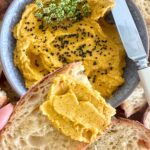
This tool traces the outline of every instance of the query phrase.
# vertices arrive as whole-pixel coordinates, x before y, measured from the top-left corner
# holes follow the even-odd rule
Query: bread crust
[[[150,130],[146,128],[145,127],[143,124],[138,121],[131,120],[123,118],[118,118],[120,119],[115,119],[112,121],[112,125],[116,125],[120,124],[118,125],[125,124],[131,126],[131,125],[135,127],[140,130],[143,130],[145,133],[149,138],[150,140]],[[147,139],[141,139],[140,142],[140,144],[145,146],[147,149],[145,150],[150,150],[150,141],[143,141]]]
[[[128,119],[122,118],[118,117],[120,118],[114,119],[112,121],[112,125],[120,124],[118,125],[123,124],[130,125],[133,124],[131,125],[138,127],[136,128],[144,129],[150,138],[150,130],[144,127],[144,125],[138,121]]]

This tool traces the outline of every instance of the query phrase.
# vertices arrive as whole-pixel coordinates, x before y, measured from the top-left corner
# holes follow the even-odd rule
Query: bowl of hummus
[[[116,107],[129,96],[137,85],[139,81],[138,75],[136,71],[136,67],[132,61],[126,57],[125,51],[116,28],[111,17],[110,11],[115,5],[115,1],[111,0],[97,0],[69,1],[61,0],[59,3],[54,0],[53,1],[39,0],[35,2],[31,0],[14,0],[8,9],[4,18],[1,31],[1,59],[4,72],[9,82],[18,95],[22,96],[30,88],[41,79],[48,74],[65,65],[74,62],[82,62],[85,68],[85,73],[87,76],[94,89],[100,92],[103,97],[114,107]],[[143,19],[138,9],[132,1],[128,0],[127,2],[138,29],[146,51],[148,54],[148,36],[146,27]]]

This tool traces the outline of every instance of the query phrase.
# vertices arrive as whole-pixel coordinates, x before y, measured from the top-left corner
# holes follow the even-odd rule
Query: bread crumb
[[[7,93],[5,92],[0,89],[0,98],[8,95],[5,94]]]
[[[0,108],[6,104],[7,104],[8,101],[6,92],[5,92],[0,89]]]
[[[94,149],[97,150],[98,150],[96,145],[94,145]]]

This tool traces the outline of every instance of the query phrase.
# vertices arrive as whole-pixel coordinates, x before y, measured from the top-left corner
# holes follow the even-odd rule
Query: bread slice
[[[135,4],[136,3],[140,10],[142,14],[145,19],[147,26],[149,34],[150,36],[150,0],[134,0]],[[150,62],[150,58],[149,56],[149,60]]]
[[[120,107],[122,108],[120,109],[123,109],[125,113],[125,115],[127,118],[139,111],[147,104],[147,102],[144,96],[144,91],[140,84],[139,84],[133,93],[122,103]]]
[[[144,16],[148,24],[149,22],[150,24],[150,1],[148,0],[143,0],[143,4],[142,9],[143,7]]]
[[[147,23],[148,24],[150,25],[150,1],[148,0],[134,0],[135,4],[136,3],[139,8]]]
[[[71,140],[71,138],[65,136],[58,131],[54,128],[53,127],[48,119],[39,111],[39,107],[44,101],[51,84],[54,77],[59,74],[64,73],[72,75],[74,77],[82,82],[86,83],[87,86],[91,86],[86,76],[83,74],[84,68],[81,64],[82,63],[72,63],[72,64],[57,70],[55,73],[48,75],[41,81],[36,85],[31,88],[21,99],[17,104],[13,113],[8,123],[4,129],[1,133],[0,138],[0,150],[69,150],[76,149],[80,150],[86,148],[87,144],[81,143],[77,141]]]
[[[96,142],[87,148],[87,150],[150,150],[150,130],[146,129],[141,123],[134,121],[126,119],[115,119],[112,123],[112,125],[110,129]]]

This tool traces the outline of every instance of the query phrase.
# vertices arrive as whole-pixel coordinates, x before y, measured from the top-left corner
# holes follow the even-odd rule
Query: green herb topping
[[[43,2],[45,1],[40,0],[36,0],[36,2],[35,2],[38,8],[37,12],[35,14],[36,17],[41,20],[47,23],[48,24],[53,24],[64,21],[64,20],[71,21],[78,21],[82,20],[83,17],[88,17],[91,13],[90,7],[89,6],[87,0],[50,0]]]

